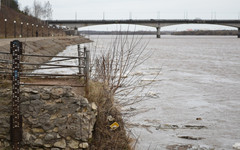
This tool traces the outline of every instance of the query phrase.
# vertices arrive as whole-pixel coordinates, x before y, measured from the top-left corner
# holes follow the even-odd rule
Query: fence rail
[[[12,88],[13,86],[12,93],[12,113],[11,117],[10,128],[12,147],[13,150],[20,150],[21,146],[22,136],[22,116],[20,110],[20,92],[21,86],[62,86],[81,87],[85,87],[85,94],[88,95],[89,77],[90,51],[85,47],[82,49],[79,44],[77,47],[78,56],[60,56],[46,55],[30,54],[22,53],[22,43],[16,40],[11,42],[10,47],[10,53],[6,52],[0,52],[0,55],[12,55],[12,59],[0,59],[0,75],[8,76],[12,76]],[[62,83],[58,84],[54,84],[48,83],[49,84],[42,83],[26,82],[20,82],[21,79],[26,79],[33,78],[36,77],[40,77],[43,81],[45,77],[50,78],[58,78],[60,77],[64,79],[69,79],[74,77],[80,78],[84,78],[85,83],[81,85],[73,84],[66,84]],[[78,72],[74,74],[68,74],[46,73],[41,73],[27,72],[29,71],[33,71],[37,69],[40,70],[58,69],[67,68],[78,68]],[[22,62],[20,57],[37,57],[60,58],[62,59],[49,61],[48,63],[42,63]],[[70,60],[77,59],[79,64],[75,65],[68,65],[48,64],[50,63],[61,62]],[[35,66],[36,68],[23,68],[26,66]],[[11,69],[9,65],[13,65]]]
[[[20,85],[29,86],[65,86],[78,87],[86,87],[83,85],[75,85],[69,84],[71,85],[61,84],[41,84],[27,83],[20,83]]]
[[[0,52],[0,54],[10,54],[12,53],[4,52]]]
[[[38,57],[48,57],[53,58],[51,57],[60,58],[65,58],[76,59],[80,58],[80,57],[70,56],[61,56],[47,55],[40,55],[28,54],[24,54],[21,56],[25,56]],[[85,58],[83,57],[81,57],[81,58]],[[10,54],[10,53],[9,52],[9,54]]]

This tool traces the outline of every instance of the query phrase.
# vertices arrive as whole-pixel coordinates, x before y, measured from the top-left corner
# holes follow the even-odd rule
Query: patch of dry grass
[[[11,88],[12,82],[11,81],[4,78],[5,77],[0,76],[0,89],[9,88]]]
[[[109,149],[114,150],[131,150],[130,145],[131,140],[130,139],[127,135],[124,127],[124,123],[121,114],[118,109],[114,106],[114,100],[107,91],[104,85],[100,83],[96,82],[91,82],[90,85],[90,92],[88,98],[89,102],[94,102],[97,104],[98,108],[98,112],[97,119],[94,130],[93,137],[94,140],[91,142],[90,149],[93,150],[105,150]],[[115,120],[120,126],[120,127],[115,130],[110,130],[110,126]],[[111,116],[116,119],[113,121],[108,121],[107,116]]]
[[[7,79],[2,77],[1,75],[0,78],[0,106],[5,105],[3,106],[8,105],[10,105],[11,99],[11,94],[9,93],[12,91],[7,89],[11,89],[12,84],[11,80],[7,80]]]

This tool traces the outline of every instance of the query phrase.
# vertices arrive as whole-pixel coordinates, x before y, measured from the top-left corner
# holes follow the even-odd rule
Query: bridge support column
[[[238,28],[238,38],[240,38],[240,28]]]
[[[160,31],[160,27],[155,28],[157,29],[157,38],[161,38]]]

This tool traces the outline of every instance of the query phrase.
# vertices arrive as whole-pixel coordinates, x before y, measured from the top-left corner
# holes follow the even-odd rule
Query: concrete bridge
[[[170,20],[160,19],[140,20],[135,20],[129,19],[131,20],[47,20],[48,24],[53,25],[59,25],[68,27],[73,29],[74,28],[75,29],[88,26],[100,25],[117,24],[125,24],[140,25],[154,27],[156,28],[157,32],[156,31],[157,38],[160,38],[160,31],[161,27],[169,26],[173,25],[184,24],[208,24],[221,25],[238,28],[238,38],[240,38],[240,20],[206,20],[198,19],[190,20],[186,19],[182,20]]]

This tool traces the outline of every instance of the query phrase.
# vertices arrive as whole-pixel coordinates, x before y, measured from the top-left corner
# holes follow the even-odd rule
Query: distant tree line
[[[19,9],[19,5],[17,0],[0,0],[1,4],[6,6],[15,10],[23,13],[27,15],[35,17],[42,20],[46,19],[50,19],[52,18],[52,14],[53,10],[52,11],[52,6],[49,1],[44,1],[44,2],[36,0],[33,1],[33,5],[31,6],[25,6],[22,11]]]
[[[52,11],[52,6],[49,1],[45,1],[45,2],[34,0],[32,7],[28,6],[25,6],[23,10],[23,13],[27,14],[42,20],[47,19],[51,19],[52,17],[53,9]]]
[[[237,30],[197,30],[195,31],[187,31],[173,32],[172,35],[236,35],[238,34]]]

